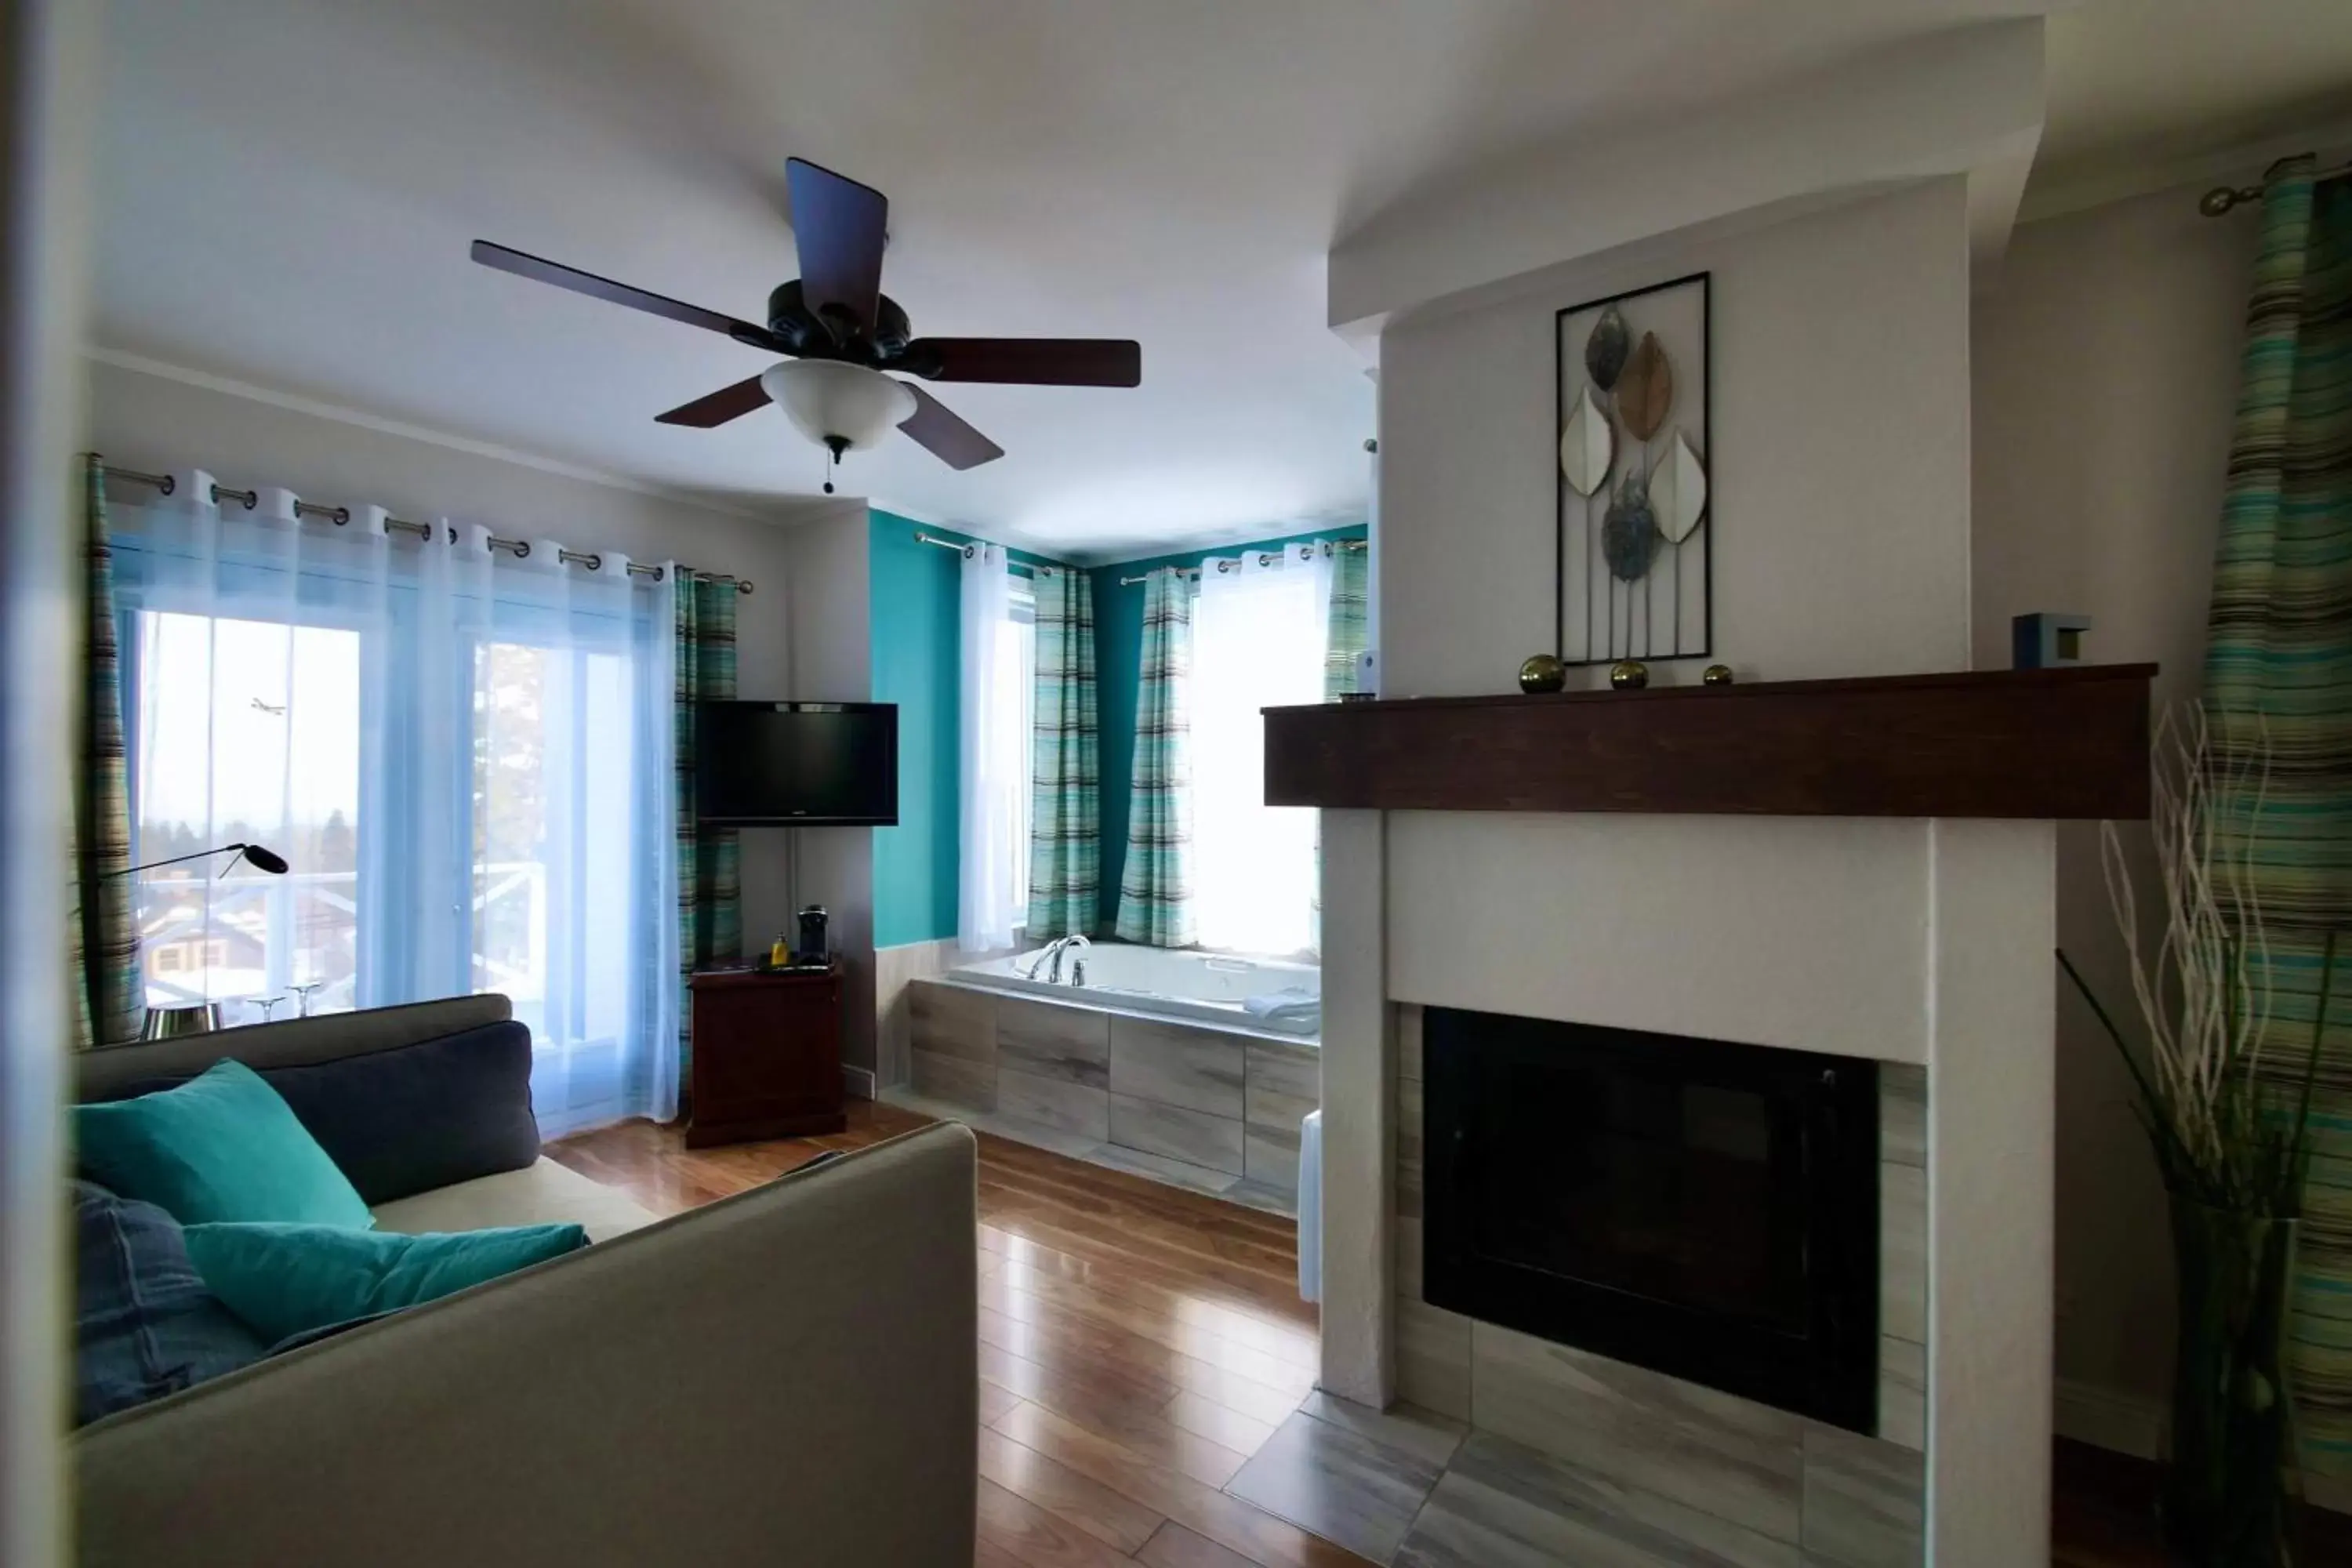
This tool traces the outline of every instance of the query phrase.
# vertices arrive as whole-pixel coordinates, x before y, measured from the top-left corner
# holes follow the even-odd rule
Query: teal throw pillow
[[[273,1343],[302,1332],[426,1302],[575,1250],[586,1244],[585,1231],[574,1223],[440,1234],[407,1235],[323,1226],[273,1224],[210,1224],[188,1226],[184,1234],[188,1255],[205,1285],[231,1311]]]
[[[74,1107],[74,1131],[81,1170],[89,1179],[125,1197],[156,1205],[184,1226],[221,1222],[282,1222],[372,1227],[374,1222],[363,1199],[274,1088],[240,1062],[225,1059],[184,1085],[127,1100]]]

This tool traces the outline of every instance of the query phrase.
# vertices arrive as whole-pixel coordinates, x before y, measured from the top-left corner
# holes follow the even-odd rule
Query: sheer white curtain
[[[973,544],[964,549],[961,582],[960,862],[958,941],[966,950],[982,951],[1012,946],[1025,900],[1027,707],[1021,627],[1014,619],[1009,562],[1000,546]]]
[[[1317,549],[1295,546],[1282,552],[1254,552],[1203,562],[1194,620],[1191,690],[1191,729],[1194,784],[1195,905],[1201,946],[1276,955],[1309,951],[1317,947],[1318,816],[1312,809],[1268,807],[1264,799],[1264,706],[1319,703],[1329,591],[1329,561]]]
[[[221,1000],[236,1022],[292,1016],[302,994],[313,1013],[479,991],[506,992],[534,1035],[533,1098],[546,1136],[626,1115],[675,1114],[676,949],[667,584],[630,586],[625,560],[607,552],[592,572],[541,540],[520,560],[490,551],[486,529],[438,523],[430,541],[391,533],[382,509],[360,509],[342,522],[298,516],[285,490],[215,505],[208,475],[178,475],[171,500],[118,510],[115,542],[136,859],[149,860],[243,839],[284,854],[291,871],[270,879],[220,856],[142,875],[142,963],[149,1002]]]
[[[544,1136],[675,1105],[677,1007],[671,593],[630,584],[625,557],[605,551],[593,573],[562,563],[557,541],[533,540],[528,555],[494,571],[487,631],[474,645],[472,990],[505,992],[534,1033],[533,1101]]]

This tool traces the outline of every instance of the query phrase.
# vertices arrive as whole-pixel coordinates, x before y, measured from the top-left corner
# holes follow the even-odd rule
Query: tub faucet
[[[1056,940],[1040,954],[1028,972],[1028,978],[1035,979],[1040,969],[1047,970],[1046,977],[1049,984],[1061,984],[1063,957],[1066,952],[1073,947],[1090,947],[1090,939],[1082,934],[1074,933]]]
[[[1069,941],[1066,936],[1054,941],[1037,953],[1024,972],[1024,978],[1036,979],[1050,968],[1050,973],[1045,974],[1049,983],[1059,984],[1061,956]]]

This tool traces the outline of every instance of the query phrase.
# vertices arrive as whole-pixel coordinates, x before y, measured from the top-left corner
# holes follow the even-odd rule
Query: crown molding
[[[90,362],[350,426],[723,516],[763,523],[786,521],[807,510],[808,499],[779,496],[772,512],[754,511],[622,475],[340,405],[102,345],[87,345],[82,355]]]

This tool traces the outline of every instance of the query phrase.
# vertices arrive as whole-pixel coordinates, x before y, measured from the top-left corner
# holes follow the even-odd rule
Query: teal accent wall
[[[957,552],[916,541],[917,531],[971,543],[971,535],[873,509],[869,513],[869,597],[873,700],[898,705],[899,824],[873,830],[874,939],[877,948],[951,938],[958,929],[959,845],[961,557]],[[1034,566],[1040,558],[1011,551],[1014,563]]]
[[[1365,539],[1369,528],[1360,524],[1122,563],[1091,569],[1096,624],[1099,735],[1101,866],[1100,928],[1108,931],[1115,924],[1119,886],[1126,852],[1140,658],[1145,586],[1122,584],[1119,579],[1165,566],[1197,567],[1204,559],[1273,549],[1307,541]]]
[[[873,831],[874,942],[881,948],[953,936],[957,923],[960,558],[957,552],[915,541],[918,523],[879,510],[869,511],[869,588],[873,700],[898,705],[899,822]],[[923,531],[962,539],[927,526]]]

